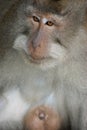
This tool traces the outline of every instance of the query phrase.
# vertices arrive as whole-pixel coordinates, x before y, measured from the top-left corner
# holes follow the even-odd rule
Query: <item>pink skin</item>
[[[51,108],[47,106],[41,106],[37,107],[33,109],[27,113],[24,120],[25,128],[25,129],[30,130],[58,130],[59,129],[61,124],[61,120],[57,112],[56,112]]]

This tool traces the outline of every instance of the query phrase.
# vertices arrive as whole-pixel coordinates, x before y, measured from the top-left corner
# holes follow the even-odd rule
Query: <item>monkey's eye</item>
[[[54,24],[52,21],[48,21],[47,20],[46,25],[51,26],[55,25]]]
[[[38,22],[39,22],[39,18],[35,16],[33,16],[33,21]]]

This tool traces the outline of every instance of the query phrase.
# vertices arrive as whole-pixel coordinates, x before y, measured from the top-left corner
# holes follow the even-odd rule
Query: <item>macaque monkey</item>
[[[12,9],[8,11],[4,18],[0,21],[0,130],[49,130],[57,130],[61,129],[65,130],[87,130],[87,0],[20,0],[16,6]]]

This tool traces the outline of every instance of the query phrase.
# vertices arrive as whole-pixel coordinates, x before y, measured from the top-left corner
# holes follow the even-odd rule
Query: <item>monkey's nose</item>
[[[33,47],[32,42],[29,46],[29,49],[30,55],[33,59],[38,60],[42,60],[44,57],[44,49],[38,46],[36,47],[35,45],[36,48]]]
[[[41,46],[41,43],[36,40],[31,42],[33,43],[32,44],[33,48],[36,48]]]

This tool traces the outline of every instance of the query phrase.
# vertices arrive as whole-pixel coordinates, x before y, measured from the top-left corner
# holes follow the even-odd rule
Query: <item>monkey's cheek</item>
[[[28,130],[58,130],[60,128],[61,124],[61,120],[57,112],[54,111],[54,110],[47,106],[40,106],[28,112],[26,116],[25,115],[24,124],[25,130],[27,129]]]

